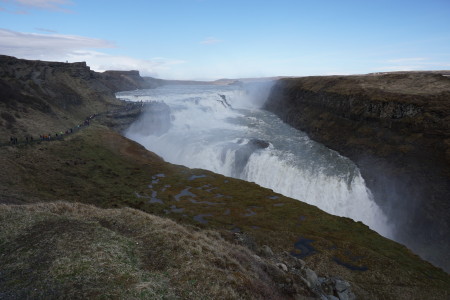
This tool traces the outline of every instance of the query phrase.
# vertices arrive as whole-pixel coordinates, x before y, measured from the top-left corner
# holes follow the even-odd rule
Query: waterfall
[[[353,162],[320,144],[313,141],[304,133],[288,126],[271,113],[260,109],[264,99],[264,91],[268,92],[268,86],[231,86],[191,85],[189,86],[166,86],[155,89],[119,93],[119,98],[135,101],[146,101],[154,104],[147,106],[147,111],[126,132],[127,137],[138,142],[170,162],[193,168],[201,168],[225,175],[253,182],[282,194],[316,206],[331,214],[348,217],[364,223],[384,236],[391,237],[391,230],[387,218],[375,202],[358,169]],[[156,126],[166,130],[155,132],[143,129],[150,124],[155,127],[155,120],[170,123]],[[167,116],[155,118],[155,114],[161,113],[171,114]],[[169,109],[161,109],[162,105]]]

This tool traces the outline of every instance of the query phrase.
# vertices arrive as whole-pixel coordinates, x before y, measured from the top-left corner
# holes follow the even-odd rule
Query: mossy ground
[[[3,168],[0,178],[2,185],[0,199],[5,203],[23,204],[33,202],[62,200],[72,202],[82,202],[104,208],[132,207],[148,213],[170,218],[182,224],[204,229],[212,229],[220,232],[223,237],[231,239],[235,231],[244,232],[257,246],[268,245],[275,251],[287,251],[298,255],[313,267],[319,275],[341,276],[352,283],[357,294],[364,298],[392,298],[396,295],[431,298],[437,298],[448,294],[450,287],[450,279],[448,274],[424,261],[404,247],[379,235],[361,223],[327,214],[316,207],[283,196],[255,184],[223,176],[204,170],[188,168],[167,163],[141,146],[100,125],[96,124],[62,141],[0,148],[0,162]],[[127,240],[117,239],[117,246],[127,250]],[[296,249],[294,245],[303,239],[308,241]],[[39,226],[50,226],[51,221],[47,220]],[[64,274],[75,274],[77,270],[69,271]],[[85,224],[87,230],[95,230]]]

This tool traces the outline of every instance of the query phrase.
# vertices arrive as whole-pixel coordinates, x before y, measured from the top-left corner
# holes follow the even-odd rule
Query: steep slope
[[[92,71],[84,62],[76,63],[66,63],[22,60],[13,57],[0,55],[0,142],[7,142],[12,134],[23,141],[28,136],[38,137],[39,135],[64,131],[77,125],[89,116],[122,107],[122,103],[114,97],[114,93],[120,90],[130,90],[140,88],[151,88],[157,86],[161,82],[152,78],[142,79],[137,71],[110,71],[99,73]]]
[[[450,205],[448,196],[450,192],[450,78],[441,74],[427,73],[389,73],[360,76],[337,76],[282,79],[274,87],[265,107],[279,115],[284,121],[297,128],[306,132],[314,139],[350,158],[357,163],[363,176],[378,202],[389,216],[397,229],[397,239],[403,242],[419,254],[450,271],[450,242],[448,238],[450,231]]]
[[[122,299],[269,299],[280,299],[288,297],[281,281],[294,277],[284,273],[271,260],[256,256],[246,248],[223,240],[216,232],[200,230],[180,225],[172,221],[129,208],[115,209],[100,209],[93,206],[58,202],[54,203],[20,206],[0,206],[0,240],[2,275],[0,283],[0,298],[5,299],[103,299],[107,298]],[[304,282],[297,282],[303,286],[304,296],[313,296]]]

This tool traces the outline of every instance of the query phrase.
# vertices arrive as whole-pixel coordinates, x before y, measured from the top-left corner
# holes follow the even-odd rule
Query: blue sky
[[[95,70],[119,69],[123,70],[138,69],[142,75],[171,79],[207,79],[276,76],[295,76],[362,73],[403,70],[435,70],[450,69],[450,0],[258,0],[146,0],[119,1],[111,0],[0,0],[0,53],[22,58],[63,61],[85,61]]]

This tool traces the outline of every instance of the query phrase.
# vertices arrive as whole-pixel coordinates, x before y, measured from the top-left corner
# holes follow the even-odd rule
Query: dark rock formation
[[[238,178],[240,177],[245,167],[246,166],[251,155],[255,152],[269,147],[269,143],[265,141],[255,138],[248,140],[240,139],[235,143],[230,143],[229,148],[234,150],[234,164],[232,172],[232,176]],[[222,155],[222,161],[224,161],[226,156],[228,149],[224,149]]]
[[[121,102],[115,98],[114,93],[118,91],[151,88],[161,85],[161,80],[140,77],[139,71],[107,71],[103,73],[93,72],[84,62],[72,63],[37,61],[18,59],[13,57],[0,55],[0,109],[3,113],[0,119],[0,136],[6,136],[10,134],[26,134],[37,135],[44,130],[63,130],[76,124],[87,116],[100,112],[117,109],[122,106]]]
[[[273,88],[265,107],[278,115],[290,125],[308,133],[311,138],[318,141],[352,159],[358,165],[365,180],[376,200],[389,217],[396,230],[396,239],[404,243],[422,256],[449,271],[450,267],[450,241],[448,237],[450,233],[450,205],[448,201],[450,190],[450,78],[434,73],[388,73],[360,76],[310,77],[280,80]]]
[[[155,88],[162,85],[163,80],[151,78],[152,77],[140,77],[139,71],[134,70],[130,71],[105,71],[99,75],[103,83],[109,87],[114,92],[130,90]]]

